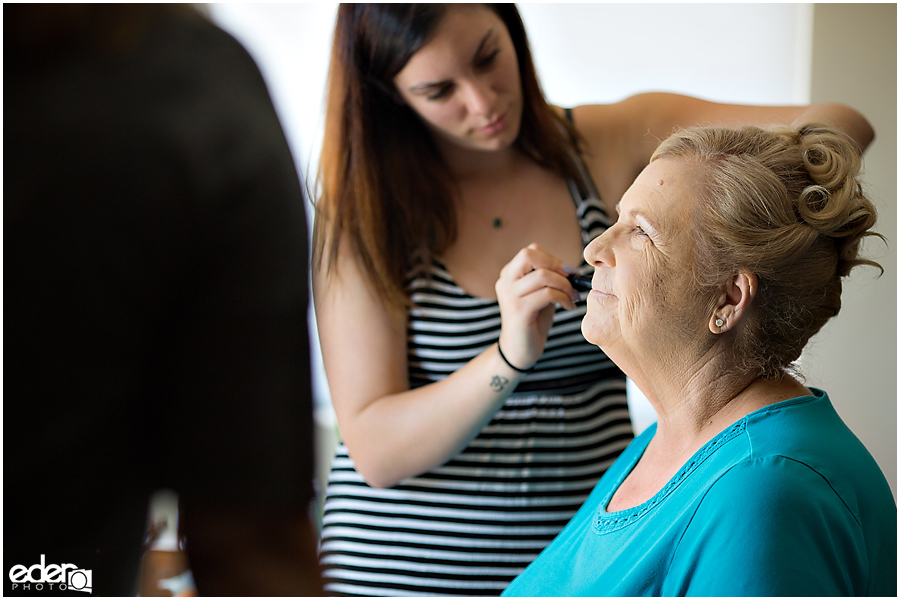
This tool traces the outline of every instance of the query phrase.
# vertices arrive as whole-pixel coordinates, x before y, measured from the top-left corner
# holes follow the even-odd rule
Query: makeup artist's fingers
[[[533,270],[540,269],[547,269],[555,271],[565,276],[567,274],[564,268],[564,263],[554,256],[548,253],[539,244],[533,243],[522,249],[505,265],[501,271],[501,277],[505,276],[514,279],[521,277]]]
[[[538,269],[511,281],[507,280],[498,280],[496,288],[498,301],[502,296],[522,306],[526,310],[534,311],[539,310],[548,304],[558,304],[569,310],[575,309],[576,294],[568,280],[557,272],[544,269]]]
[[[579,300],[579,295],[572,287],[566,276],[566,272],[563,261],[544,251],[538,244],[532,244],[522,249],[501,271],[495,287],[498,297],[510,293],[522,296],[536,291],[542,287],[553,288],[563,293],[565,298],[554,300],[568,309],[574,308],[573,301]]]
[[[524,297],[533,295],[539,291],[549,293],[555,302],[570,310],[575,308],[574,302],[579,299],[578,292],[573,288],[571,283],[566,276],[560,274],[556,271],[545,269],[536,269],[509,283],[510,291],[515,295]]]
[[[568,309],[576,308],[573,300],[575,293],[566,277],[562,261],[544,251],[537,244],[532,244],[519,252],[502,270],[495,287],[501,314],[501,344],[507,357],[515,360],[514,364],[532,365],[541,357],[557,303]]]

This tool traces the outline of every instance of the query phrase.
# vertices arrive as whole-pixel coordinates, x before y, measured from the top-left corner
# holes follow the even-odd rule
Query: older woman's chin
[[[595,322],[588,316],[582,320],[581,329],[584,338],[589,342],[602,348],[603,343],[609,339],[608,331],[606,329]]]
[[[582,322],[581,330],[584,337],[588,342],[597,346],[605,353],[608,358],[627,374],[626,369],[629,361],[625,359],[629,354],[626,343],[623,347],[624,341],[618,329],[609,323],[600,323],[592,322],[586,317]]]

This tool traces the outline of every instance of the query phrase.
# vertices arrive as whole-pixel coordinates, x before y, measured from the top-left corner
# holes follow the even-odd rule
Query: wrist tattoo
[[[503,390],[509,382],[507,378],[497,375],[492,377],[490,385],[491,388],[498,392]]]

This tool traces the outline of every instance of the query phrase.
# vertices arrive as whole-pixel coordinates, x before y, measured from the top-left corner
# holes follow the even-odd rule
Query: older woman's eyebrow
[[[646,212],[637,207],[633,207],[627,211],[627,216],[633,219],[639,217],[645,222],[648,227],[652,228],[653,231],[659,231],[660,228],[655,221],[649,218]],[[616,204],[615,208],[617,215],[621,215],[621,201]]]
[[[411,93],[419,93],[426,92],[432,89],[441,87],[450,82],[447,79],[442,81],[424,83],[408,88]],[[479,56],[494,32],[493,28],[490,28],[482,39],[473,56],[473,61]]]
[[[636,215],[640,215],[645,216],[643,211],[636,207],[633,207],[628,212],[628,216],[633,217]],[[615,206],[615,210],[617,215],[621,215],[621,200]]]

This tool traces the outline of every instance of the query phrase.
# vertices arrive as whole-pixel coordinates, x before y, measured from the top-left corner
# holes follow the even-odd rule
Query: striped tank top
[[[532,372],[528,373],[492,419],[466,449],[447,463],[386,489],[370,488],[358,474],[344,444],[338,445],[327,485],[320,545],[320,556],[326,592],[333,595],[408,596],[498,595],[551,541],[576,512],[604,472],[634,437],[626,400],[626,377],[597,347],[584,340],[580,325],[586,309],[586,291],[573,311],[557,308],[544,353]],[[443,379],[496,342],[500,333],[500,313],[497,301],[470,296],[456,284],[438,259],[411,272],[407,284],[413,303],[408,316],[408,355],[410,386],[416,388]],[[585,246],[611,224],[589,179],[586,193],[570,182]],[[583,261],[578,270],[587,275],[593,269]]]

